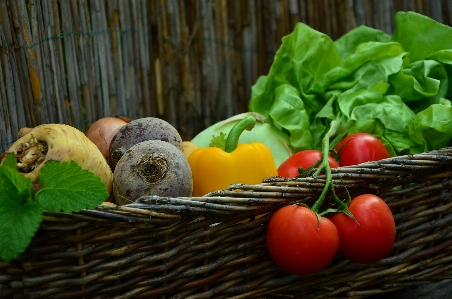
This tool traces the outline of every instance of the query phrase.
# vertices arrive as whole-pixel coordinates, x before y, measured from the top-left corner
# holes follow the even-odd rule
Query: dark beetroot
[[[113,186],[113,191],[117,205],[122,205],[134,202],[142,196],[155,195],[169,197],[188,197],[192,195],[193,184],[192,183],[192,173],[188,161],[183,152],[170,143],[158,140],[151,140],[138,143],[127,150],[118,162],[114,171]]]

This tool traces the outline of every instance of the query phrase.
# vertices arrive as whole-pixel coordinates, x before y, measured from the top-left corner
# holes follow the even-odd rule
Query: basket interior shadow
[[[440,281],[451,277],[452,259],[452,202],[451,198],[452,164],[452,147],[412,156],[403,156],[352,166],[332,169],[333,181],[338,195],[342,198],[364,193],[377,194],[387,202],[394,214],[397,230],[396,242],[390,254],[378,262],[368,265],[353,263],[337,255],[329,265],[319,272],[306,276],[299,276],[288,274],[275,265],[268,254],[266,244],[266,226],[273,213],[281,206],[296,203],[313,204],[322,191],[325,181],[323,176],[296,179],[270,178],[257,185],[231,185],[228,189],[214,192],[203,197],[181,198],[143,197],[136,203],[119,207],[106,205],[72,214],[45,212],[43,223],[28,249],[15,260],[8,263],[0,261],[0,298],[242,298],[278,298],[287,296],[291,298],[319,298],[342,297],[362,298],[424,283]]]

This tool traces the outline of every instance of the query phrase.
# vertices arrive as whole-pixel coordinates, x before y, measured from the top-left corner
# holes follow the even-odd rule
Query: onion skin
[[[86,136],[97,146],[104,157],[107,158],[108,156],[110,144],[112,139],[117,132],[121,128],[126,124],[132,120],[121,116],[116,116],[114,117],[107,117],[101,118],[94,122],[87,131]]]
[[[39,174],[41,169],[46,162],[52,160],[67,162],[74,160],[80,167],[93,173],[105,184],[108,192],[112,194],[113,174],[108,164],[95,144],[88,139],[84,133],[75,128],[68,125],[60,124],[44,124],[36,127],[15,142],[6,153],[6,155],[12,152],[20,152],[33,139],[40,143],[45,144],[46,151],[41,154],[43,160],[31,167],[31,171],[22,174],[24,177],[32,179],[32,189],[39,190],[41,186],[39,180]],[[35,149],[30,149],[36,152],[30,152],[30,157],[37,153]]]

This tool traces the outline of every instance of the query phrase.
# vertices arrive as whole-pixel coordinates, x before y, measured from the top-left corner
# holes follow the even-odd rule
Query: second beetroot
[[[165,121],[155,117],[146,117],[133,120],[121,128],[112,139],[109,149],[108,162],[114,172],[117,163],[127,150],[133,146],[141,142],[151,140],[159,140],[170,143],[183,152],[182,138],[178,132],[172,125]]]

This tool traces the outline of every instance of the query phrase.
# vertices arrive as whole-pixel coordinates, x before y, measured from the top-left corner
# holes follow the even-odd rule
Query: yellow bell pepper
[[[217,147],[199,148],[192,152],[188,159],[192,171],[193,183],[193,196],[202,196],[210,192],[217,190],[224,190],[231,184],[239,183],[252,184],[261,183],[263,179],[269,177],[277,175],[277,168],[272,154],[269,148],[264,144],[260,142],[254,142],[247,144],[237,144],[240,135],[245,129],[250,130],[254,127],[256,120],[254,117],[250,116],[243,119],[232,128],[227,138],[224,150]]]

